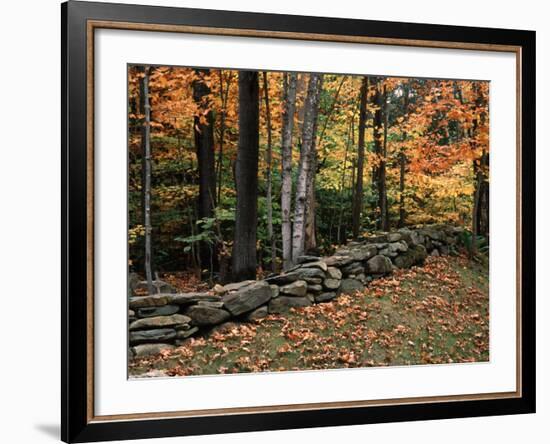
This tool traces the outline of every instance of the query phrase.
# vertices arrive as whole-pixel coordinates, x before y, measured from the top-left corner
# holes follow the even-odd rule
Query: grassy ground
[[[334,301],[305,308],[295,309],[284,315],[272,315],[250,324],[227,323],[198,338],[190,339],[183,346],[155,357],[130,361],[129,376],[176,376],[246,372],[344,368],[355,367],[488,361],[489,357],[489,300],[487,267],[462,257],[429,257],[424,267],[396,271],[392,276],[372,282],[364,292],[351,295],[342,295]]]

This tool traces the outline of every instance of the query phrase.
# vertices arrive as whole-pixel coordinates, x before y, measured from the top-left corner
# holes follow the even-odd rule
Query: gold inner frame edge
[[[321,410],[337,408],[352,408],[410,404],[419,403],[433,403],[518,398],[522,396],[522,351],[521,304],[522,300],[521,283],[521,258],[522,254],[521,229],[522,216],[521,211],[522,195],[521,191],[522,113],[521,103],[522,79],[521,75],[522,61],[522,46],[475,43],[338,35],[244,29],[137,23],[119,21],[87,20],[87,33],[87,145],[86,149],[87,163],[87,315],[87,419],[88,423],[169,418],[177,418],[282,412],[290,412],[304,410]],[[430,48],[455,49],[514,53],[516,57],[516,253],[516,391],[457,395],[412,397],[378,400],[347,401],[265,406],[222,408],[165,412],[150,412],[96,416],[94,412],[94,239],[94,30],[100,28],[139,31],[188,33],[193,34],[317,41],[344,43],[355,43]]]

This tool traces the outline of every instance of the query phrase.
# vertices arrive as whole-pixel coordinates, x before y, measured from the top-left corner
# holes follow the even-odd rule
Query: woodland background
[[[373,231],[413,225],[444,222],[469,228],[469,250],[487,248],[489,229],[489,138],[488,82],[298,73],[264,72],[156,66],[131,66],[128,73],[129,101],[129,221],[130,269],[152,275],[155,271],[208,270],[202,277],[218,281],[254,279],[257,273],[273,272],[290,267],[299,255],[325,253],[335,246]]]

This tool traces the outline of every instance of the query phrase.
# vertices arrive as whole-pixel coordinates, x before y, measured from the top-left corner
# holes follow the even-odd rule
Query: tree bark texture
[[[266,195],[267,217],[267,223],[268,241],[271,251],[271,259],[270,263],[271,271],[275,273],[276,257],[276,246],[273,228],[272,188],[272,136],[271,115],[269,101],[269,88],[267,74],[264,70],[263,75],[263,84],[265,107],[265,113],[267,136],[266,163]]]
[[[151,212],[151,184],[152,166],[150,137],[151,117],[151,109],[149,97],[149,82],[150,68],[145,66],[142,80],[142,84],[144,119],[142,130],[142,137],[144,168],[144,217],[145,239],[145,261],[144,265],[148,291],[150,295],[154,293],[152,266],[152,235]]]
[[[312,162],[312,158],[314,131],[320,92],[321,78],[320,74],[310,74],[307,95],[304,110],[304,118],[302,128],[302,141],[300,155],[300,161],[296,191],[293,232],[292,239],[292,257],[294,264],[299,256],[303,255],[305,250],[305,230],[307,198],[307,184]]]
[[[355,189],[352,213],[352,228],[353,236],[356,240],[359,236],[361,225],[361,218],[363,207],[363,180],[365,149],[365,133],[367,113],[367,99],[369,83],[369,79],[365,76],[362,81],[360,92],[360,102],[358,134],[357,163],[357,171]]]
[[[211,91],[204,80],[204,76],[209,75],[209,70],[195,70],[198,77],[193,83],[193,98],[198,108],[198,113],[194,117],[194,130],[195,148],[197,157],[199,177],[198,216],[200,219],[213,217],[216,204],[215,149],[214,144],[214,119],[208,97]],[[200,261],[202,269],[209,268],[212,273],[213,259],[213,246],[204,242],[200,246]]]
[[[236,282],[248,279],[255,279],[257,262],[256,249],[257,223],[258,158],[259,154],[259,94],[258,73],[253,71],[240,71],[238,80],[239,90],[239,130],[238,147],[235,173],[237,198],[236,207],[235,235],[233,249],[233,277]]]
[[[283,261],[283,269],[287,269],[291,267],[292,263],[292,232],[291,213],[292,191],[292,137],[294,125],[294,119],[296,104],[297,74],[295,73],[284,74],[283,99],[282,132],[281,154],[282,160],[282,178],[281,199],[282,239]]]

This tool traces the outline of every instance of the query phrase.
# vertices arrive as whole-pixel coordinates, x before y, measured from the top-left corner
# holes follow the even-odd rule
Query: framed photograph
[[[62,351],[62,440],[81,442],[527,413],[535,412],[535,32],[526,31],[67,1],[62,6]]]

